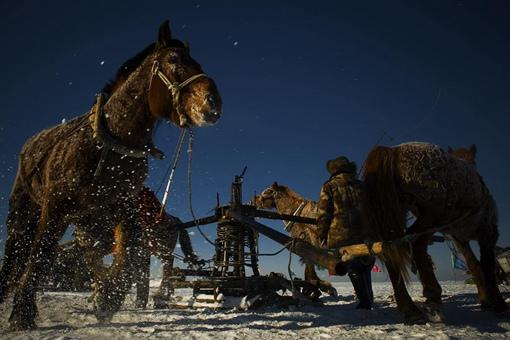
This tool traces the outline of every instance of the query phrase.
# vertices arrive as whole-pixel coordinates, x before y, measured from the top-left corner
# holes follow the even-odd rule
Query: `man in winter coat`
[[[356,178],[356,164],[345,157],[342,156],[327,162],[327,169],[331,176],[329,180],[323,184],[318,205],[317,222],[318,230],[322,245],[332,249],[346,244],[363,243],[365,223],[362,217],[361,208],[361,203],[363,192],[362,182]],[[359,301],[357,308],[366,309],[371,309],[373,301],[373,296],[371,280],[371,269],[375,261],[372,256],[354,258],[347,265],[349,276]]]

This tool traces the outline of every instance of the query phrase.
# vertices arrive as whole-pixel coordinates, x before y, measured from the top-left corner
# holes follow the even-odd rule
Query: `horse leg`
[[[0,273],[0,303],[2,303],[25,270],[30,251],[37,227],[37,220],[39,219],[40,211],[37,205],[31,201],[30,197],[24,193],[20,196],[11,198],[10,207],[7,219],[8,236],[6,242],[4,254],[5,254],[3,264]]]
[[[425,235],[416,239],[412,244],[413,250],[413,256],[418,272],[419,278],[422,284],[423,290],[423,295],[426,299],[427,311],[430,321],[437,322],[442,321],[444,318],[440,310],[442,301],[441,300],[442,289],[438,282],[434,272],[432,260],[428,254],[427,251],[429,240],[429,235]]]
[[[305,280],[306,281],[317,287],[317,288],[331,296],[338,296],[336,289],[331,285],[331,283],[320,279],[317,274],[314,265],[310,263],[305,263],[305,270],[304,274]]]
[[[485,237],[479,239],[480,253],[480,261],[483,275],[488,296],[489,299],[495,312],[499,314],[508,311],[509,308],[501,294],[498,288],[496,277],[496,261],[495,250],[498,234],[496,224],[492,228],[488,228],[494,232],[488,232]]]
[[[455,243],[457,247],[462,253],[466,261],[469,270],[472,275],[474,283],[476,284],[480,302],[482,310],[488,310],[492,309],[492,306],[486,286],[482,268],[479,261],[478,261],[469,244],[469,241],[465,240],[461,240],[454,238]]]
[[[393,287],[395,299],[398,309],[404,316],[406,323],[413,324],[418,324],[427,322],[428,320],[424,314],[420,311],[411,298],[406,288],[405,282],[399,270],[386,262],[386,267]]]
[[[136,282],[136,307],[138,308],[145,309],[147,305],[149,296],[150,286],[150,272],[151,258],[151,254],[145,245],[140,251],[139,263],[136,269],[136,275],[137,273]]]
[[[173,270],[174,256],[169,256],[162,259],[163,264],[162,279],[159,288],[157,292],[153,297],[154,303],[154,308],[161,309],[168,308],[168,302],[172,294],[173,296],[173,289],[171,281],[171,278],[173,274]]]
[[[19,282],[19,286],[15,294],[13,308],[9,320],[11,330],[24,330],[36,328],[35,319],[37,313],[36,300],[35,302],[37,284],[39,280],[51,266],[56,252],[56,248],[66,229],[66,225],[57,223],[62,219],[49,217],[49,210],[47,206],[42,211],[41,217],[25,271]]]
[[[115,232],[115,244],[116,246],[113,263],[109,269],[105,280],[100,285],[96,295],[94,313],[100,323],[109,322],[113,316],[113,314],[119,310],[132,284],[134,268],[138,260],[138,253],[140,250],[140,231],[134,222],[133,216],[116,226]],[[124,211],[134,211],[129,208]]]

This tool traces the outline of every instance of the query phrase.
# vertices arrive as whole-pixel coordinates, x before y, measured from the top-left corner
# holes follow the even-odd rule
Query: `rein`
[[[160,70],[159,61],[155,60],[152,66],[151,72],[152,74],[151,81],[149,85],[149,90],[151,86],[153,78],[156,76],[165,84],[170,93],[172,97],[172,104],[174,109],[178,114],[180,126],[187,125],[187,117],[181,113],[180,102],[180,98],[181,90],[188,85],[194,81],[202,77],[209,77],[204,73],[200,73],[192,76],[180,83],[170,81],[166,75]]]

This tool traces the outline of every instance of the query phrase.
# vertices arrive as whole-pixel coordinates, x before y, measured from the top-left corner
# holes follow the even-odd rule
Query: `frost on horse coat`
[[[120,67],[116,79],[103,89],[108,98],[104,105],[98,105],[90,112],[69,122],[47,129],[28,140],[21,151],[18,171],[10,199],[8,221],[8,238],[6,243],[5,260],[0,273],[0,303],[4,301],[10,291],[15,293],[10,321],[11,328],[15,330],[35,328],[37,282],[51,266],[58,242],[70,223],[82,226],[91,239],[99,240],[115,231],[118,253],[101,283],[95,302],[95,314],[99,321],[108,321],[120,307],[131,284],[133,268],[137,260],[140,243],[140,232],[136,225],[135,197],[142,188],[148,172],[147,156],[133,157],[130,152],[123,153],[116,147],[121,146],[126,150],[137,150],[152,154],[152,136],[160,120],[168,120],[181,127],[208,126],[217,122],[221,112],[221,99],[213,80],[204,75],[200,65],[190,57],[188,48],[181,42],[173,38],[167,21],[159,29],[158,40]],[[93,129],[99,122],[115,142],[115,148],[98,138],[98,130]],[[164,82],[163,76],[173,83],[170,89]]]
[[[364,177],[366,196],[364,212],[369,222],[371,236],[374,240],[391,241],[385,249],[383,256],[394,288],[398,308],[409,322],[425,322],[425,317],[412,301],[406,289],[405,282],[412,253],[423,287],[423,294],[431,308],[438,311],[441,304],[441,288],[434,273],[433,266],[427,254],[427,249],[430,238],[434,232],[439,231],[451,235],[458,249],[462,251],[477,287],[482,308],[494,310],[498,314],[508,312],[508,308],[498,289],[495,277],[495,255],[494,251],[498,237],[497,214],[495,202],[473,164],[468,163],[469,159],[474,160],[475,147],[470,148],[472,155],[466,158],[467,150],[461,150],[445,152],[439,146],[426,143],[411,142],[392,147],[378,146],[371,151],[365,162]],[[480,247],[480,263],[476,258],[469,244],[469,240],[477,240]],[[409,210],[418,218],[406,231],[406,215]],[[415,235],[411,243],[402,242],[406,233]]]

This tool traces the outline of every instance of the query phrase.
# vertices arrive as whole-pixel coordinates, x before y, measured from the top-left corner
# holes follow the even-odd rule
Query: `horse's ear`
[[[270,186],[274,189],[278,188],[278,186],[279,186],[277,182],[276,181]]]
[[[449,154],[452,154],[454,151],[451,146],[447,146],[449,147],[447,149],[449,150],[447,150]]]
[[[475,144],[473,144],[470,146],[470,150],[473,156],[476,156],[477,150],[477,148]]]
[[[160,47],[165,47],[169,46],[172,39],[172,35],[170,30],[169,21],[167,20],[161,24],[159,29],[158,36],[157,46]]]

